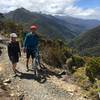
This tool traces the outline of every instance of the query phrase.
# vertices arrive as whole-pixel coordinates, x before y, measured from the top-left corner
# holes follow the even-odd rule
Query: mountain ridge
[[[24,8],[19,8],[15,10],[8,13],[5,13],[4,16],[7,20],[11,20],[12,21],[23,25],[25,31],[28,30],[29,32],[29,27],[33,24],[37,24],[39,27],[38,32],[48,37],[48,38],[59,39],[66,41],[70,41],[72,39],[76,37],[81,33],[87,31],[86,24],[85,26],[81,23],[83,22],[79,23],[78,24],[77,20],[82,21],[79,19],[77,19],[69,17],[68,19],[68,16],[66,20],[66,17],[63,21],[62,18],[59,18],[56,16],[49,15],[35,12],[32,12]],[[75,23],[76,20],[77,23]],[[70,20],[71,19],[73,20]]]
[[[42,14],[34,12],[31,12],[23,8],[18,8],[20,9],[16,9],[16,10],[5,14],[5,17],[8,19],[10,19],[15,22],[23,24],[26,29],[28,30],[30,25],[35,24],[36,24],[40,27],[39,28],[38,32],[46,35],[51,38],[57,38],[67,40],[71,39],[75,37],[75,33],[74,35],[75,32],[72,31],[64,25],[62,24],[60,23],[62,23],[61,20],[59,20],[53,16],[49,15]]]
[[[97,27],[92,29],[79,35],[78,37],[72,40],[73,41],[69,43],[70,46],[77,49],[80,53],[80,54],[85,55],[99,56],[100,54],[99,50],[100,48],[100,26]]]

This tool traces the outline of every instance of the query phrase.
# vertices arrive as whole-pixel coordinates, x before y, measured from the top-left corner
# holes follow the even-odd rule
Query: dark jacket
[[[12,42],[8,43],[8,55],[9,57],[14,56],[19,56],[20,55],[21,57],[21,53],[19,43],[17,40],[16,42]]]

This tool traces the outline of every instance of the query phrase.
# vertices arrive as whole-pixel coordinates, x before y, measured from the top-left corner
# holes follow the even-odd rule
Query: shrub
[[[85,62],[83,58],[79,56],[73,56],[73,60],[74,64],[77,68],[80,67],[84,66]]]
[[[48,64],[52,66],[58,67],[62,67],[63,65],[64,64],[65,64],[67,58],[71,56],[71,54],[68,50],[68,48],[64,45],[65,44],[60,41],[59,43],[59,41],[47,40],[48,41],[43,41],[46,43],[42,43],[40,47],[41,47],[41,52],[43,61]]]
[[[67,68],[67,70],[68,68],[71,73],[75,72],[76,69],[84,66],[85,62],[83,58],[79,56],[72,56],[71,58],[67,59],[66,64]]]
[[[100,78],[99,76],[100,74],[100,57],[95,57],[97,58],[93,58],[89,61],[91,62],[88,62],[87,66],[86,71],[87,76],[89,77],[91,81],[94,81],[95,78]]]
[[[77,81],[78,85],[79,85],[85,89],[86,90],[88,90],[91,85],[90,81],[89,81],[87,76],[85,74],[85,67],[84,67],[77,69],[73,74],[73,76],[75,80],[76,83]]]

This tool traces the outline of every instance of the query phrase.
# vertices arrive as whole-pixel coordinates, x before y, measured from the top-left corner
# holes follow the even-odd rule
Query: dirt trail
[[[45,77],[44,82],[42,83],[39,81],[37,79],[34,75],[34,73],[32,71],[28,72],[26,72],[25,64],[23,64],[24,57],[20,59],[20,63],[18,65],[17,69],[23,73],[21,77],[15,77],[17,78],[12,77],[13,73],[12,69],[7,56],[7,51],[4,51],[2,57],[0,59],[0,74],[1,72],[4,76],[4,77],[11,79],[11,84],[10,82],[9,86],[11,89],[12,90],[10,94],[13,96],[15,95],[19,95],[22,96],[23,99],[19,99],[22,100],[88,100],[84,98],[81,95],[81,91],[80,87],[79,87],[76,85],[62,81],[62,80],[56,77],[56,75],[48,75],[48,77]]]

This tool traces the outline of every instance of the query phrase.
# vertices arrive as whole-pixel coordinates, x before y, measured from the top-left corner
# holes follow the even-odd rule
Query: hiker
[[[13,72],[14,70],[15,75],[18,75],[16,73],[18,72],[16,68],[17,64],[19,61],[19,57],[21,57],[21,53],[19,43],[20,42],[16,41],[17,36],[16,33],[11,33],[10,35],[10,39],[11,39],[9,43],[8,44],[8,55],[10,60],[12,64]]]
[[[30,28],[31,32],[26,35],[23,46],[24,46],[24,52],[26,52],[26,60],[27,58],[26,62],[26,66],[27,70],[26,69],[27,73],[29,70],[29,66],[28,65],[30,57],[31,56],[33,62],[34,57],[35,58],[38,47],[39,42],[39,38],[36,32],[37,28],[37,26],[36,25],[32,25]]]

